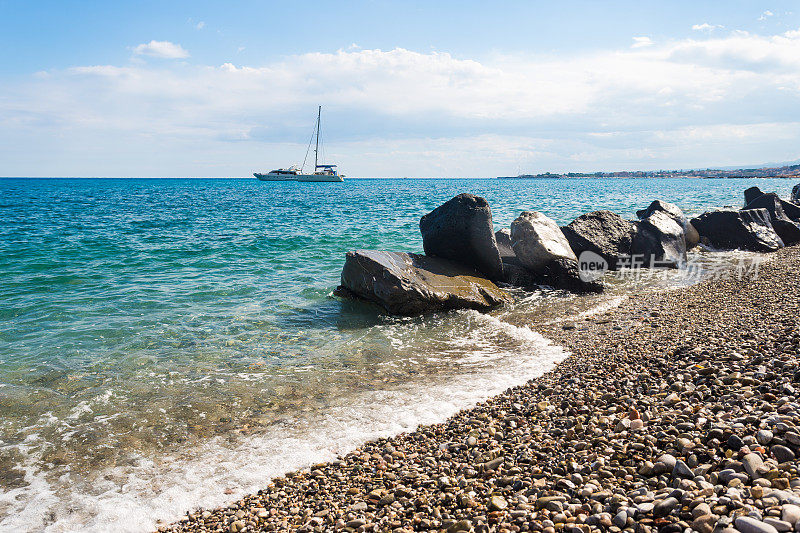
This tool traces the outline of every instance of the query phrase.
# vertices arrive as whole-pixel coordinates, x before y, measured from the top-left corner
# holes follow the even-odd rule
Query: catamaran
[[[343,182],[345,176],[338,173],[337,165],[319,163],[320,136],[321,112],[321,106],[318,107],[318,116],[315,129],[315,134],[316,142],[314,151],[315,157],[314,172],[311,174],[304,174],[305,160],[301,167],[291,166],[286,169],[279,169],[273,170],[267,173],[254,173],[254,176],[261,181],[288,181],[311,182]]]

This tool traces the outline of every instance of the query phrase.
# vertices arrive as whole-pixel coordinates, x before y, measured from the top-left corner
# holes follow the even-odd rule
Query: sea
[[[412,430],[420,424],[434,423],[551,369],[568,354],[536,331],[536,325],[611,310],[631,290],[666,290],[698,281],[685,271],[672,271],[645,279],[609,273],[604,295],[575,296],[544,288],[535,292],[513,291],[515,303],[492,312],[458,311],[408,318],[388,317],[372,305],[333,297],[347,250],[376,249],[423,253],[418,218],[463,191],[486,197],[497,229],[508,226],[523,210],[539,210],[564,225],[588,210],[610,209],[630,218],[656,198],[676,203],[690,216],[721,206],[742,206],[744,189],[753,185],[786,196],[794,182],[782,179],[349,179],[344,183],[260,182],[254,179],[7,179],[0,182],[0,531],[149,531],[197,508],[224,505],[265,486],[272,477],[347,453],[365,441]],[[699,250],[689,257],[702,265],[733,264],[735,255]]]

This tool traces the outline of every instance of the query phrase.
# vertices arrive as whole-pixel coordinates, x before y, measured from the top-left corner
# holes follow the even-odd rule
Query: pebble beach
[[[796,290],[800,250],[792,246],[775,253],[748,275],[723,277],[676,290],[629,295],[617,308],[575,321],[538,326],[539,332],[568,349],[571,355],[550,372],[525,385],[508,390],[437,425],[422,426],[412,432],[368,443],[335,461],[295,471],[270,481],[262,490],[222,508],[191,510],[179,521],[158,531],[438,531],[513,532],[666,531],[769,533],[800,530],[800,481],[796,456],[800,451],[800,406],[797,395],[800,297]]]

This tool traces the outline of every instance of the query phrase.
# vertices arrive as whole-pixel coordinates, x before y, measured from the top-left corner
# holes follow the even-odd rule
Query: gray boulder
[[[576,257],[560,228],[553,220],[540,212],[524,212],[512,223],[510,232],[512,249],[516,259],[516,263],[526,271],[537,284],[543,284],[575,292],[600,292],[603,285],[595,281],[585,281],[581,278]]]
[[[492,279],[502,279],[502,264],[495,238],[492,220],[492,213],[487,201],[483,198],[464,193],[458,195],[422,217],[420,221],[420,226],[425,254],[452,260],[477,270]]]
[[[535,289],[543,285],[556,286],[560,287],[569,286],[569,281],[574,281],[576,275],[580,278],[580,272],[576,273],[567,265],[557,265],[554,269],[546,268],[537,273],[527,269],[522,264],[511,246],[511,230],[504,228],[494,233],[503,263],[503,282],[514,287],[519,287],[530,290]],[[589,289],[580,285],[576,292],[584,292],[588,291],[598,292],[604,289],[600,283],[589,284]],[[567,277],[563,279],[555,275],[558,272],[566,273]]]
[[[608,263],[610,270],[618,269],[618,260],[620,256],[629,256],[631,252],[632,241],[636,231],[636,225],[632,222],[625,220],[619,215],[609,211],[601,210],[582,215],[561,229],[575,255],[579,257],[585,251],[591,251],[601,256]]]
[[[776,232],[781,238],[786,246],[800,242],[800,224],[790,219],[786,214],[782,205],[786,204],[791,207],[793,205],[783,200],[775,193],[766,193],[753,200],[747,205],[745,209],[757,209],[761,208],[766,209],[769,213],[772,225]]]
[[[790,198],[792,202],[796,204],[800,204],[800,184],[796,184],[792,189]]]
[[[632,255],[643,262],[641,266],[646,267],[656,267],[677,268],[687,261],[686,249],[686,239],[683,226],[676,222],[666,211],[656,210],[639,222],[637,230],[632,242]]]
[[[698,230],[702,241],[718,249],[737,249],[761,252],[775,251],[785,245],[775,231],[770,221],[769,212],[765,209],[756,209],[740,210],[724,209],[707,212],[691,220],[692,225]]]
[[[511,301],[509,296],[492,282],[474,270],[463,265],[446,259],[405,253],[367,250],[347,252],[341,279],[341,286],[334,292],[340,296],[361,298],[378,304],[391,314],[404,315],[413,315],[442,310],[459,309],[474,309],[484,311]]]
[[[654,213],[660,211],[665,213],[676,222],[682,226],[685,236],[685,243],[686,249],[690,249],[699,243],[699,235],[681,209],[677,205],[659,200],[654,200],[647,208],[636,212],[637,216],[641,219],[645,219]]]
[[[551,219],[542,213],[533,211],[524,211],[511,225],[510,232],[512,248],[516,256],[524,267],[534,271],[541,269],[554,258],[561,258],[577,262],[577,259],[568,242],[558,225]]]

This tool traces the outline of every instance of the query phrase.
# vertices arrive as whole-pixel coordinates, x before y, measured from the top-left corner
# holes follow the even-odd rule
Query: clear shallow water
[[[344,184],[261,183],[255,180],[0,180],[0,467],[0,530],[145,530],[198,505],[221,504],[264,484],[272,475],[341,453],[367,439],[437,421],[461,408],[546,371],[565,355],[527,326],[608,305],[627,285],[618,281],[605,297],[577,298],[545,293],[521,296],[516,306],[486,315],[466,311],[404,320],[379,316],[372,307],[331,298],[347,249],[372,248],[421,252],[418,217],[460,192],[473,192],[489,199],[497,227],[507,226],[524,209],[537,209],[564,224],[586,211],[606,207],[629,217],[656,197],[672,201],[691,214],[722,205],[741,205],[743,190],[753,184],[786,195],[793,184],[787,180],[349,180]]]

